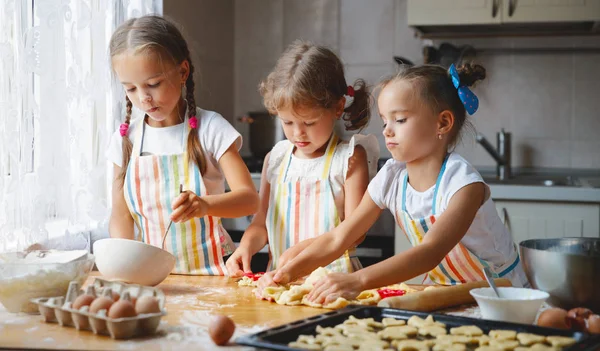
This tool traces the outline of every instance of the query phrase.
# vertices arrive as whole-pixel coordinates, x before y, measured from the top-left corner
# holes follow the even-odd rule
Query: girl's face
[[[383,88],[378,98],[378,109],[384,124],[383,134],[385,138],[387,148],[394,159],[408,163],[430,155],[439,147],[442,141],[438,139],[438,124],[435,114],[420,101],[416,90],[411,82],[401,80],[390,83]]]
[[[150,52],[132,53],[127,51],[112,58],[113,67],[127,94],[133,105],[147,114],[150,118],[150,126],[168,126],[183,122],[177,107],[182,104],[182,85],[187,79],[189,72],[189,64],[185,59],[180,65],[175,65],[166,60],[161,58],[158,54]]]
[[[278,110],[278,116],[281,121],[286,138],[296,146],[295,155],[302,158],[314,158],[323,155],[330,137],[334,129],[335,123],[343,110],[343,100],[342,102],[341,109],[338,113],[339,107],[330,109],[319,108],[300,106],[293,109],[290,107]]]

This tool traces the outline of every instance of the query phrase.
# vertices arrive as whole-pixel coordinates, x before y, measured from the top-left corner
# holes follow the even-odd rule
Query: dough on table
[[[262,295],[265,300],[273,301],[282,305],[305,305],[310,307],[330,309],[340,309],[345,307],[350,304],[369,305],[376,305],[381,299],[378,289],[374,289],[362,291],[355,300],[348,300],[342,297],[338,297],[335,301],[324,304],[316,303],[309,301],[306,297],[314,287],[314,283],[331,273],[326,268],[320,267],[314,271],[298,286],[299,282],[285,286],[268,287],[264,288]],[[410,287],[404,283],[387,286],[383,288],[394,290],[403,290],[407,293],[419,291]],[[243,286],[247,285],[256,286],[256,281],[253,281],[251,277],[244,276],[237,284]],[[290,292],[285,291],[290,290]]]

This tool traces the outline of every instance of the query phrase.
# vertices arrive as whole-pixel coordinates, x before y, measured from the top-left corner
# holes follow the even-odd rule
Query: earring
[[[438,139],[441,140],[442,140],[442,135],[440,132],[438,135]]]

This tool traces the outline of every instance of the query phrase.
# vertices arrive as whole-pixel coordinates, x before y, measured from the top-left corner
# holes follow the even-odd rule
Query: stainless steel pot
[[[276,117],[269,114],[269,113],[265,111],[263,112],[250,112],[237,120],[249,124],[249,141],[250,150],[255,157],[263,158],[273,147],[278,142],[285,139],[285,136],[281,124]]]
[[[548,292],[551,296],[548,302],[553,305],[567,309],[578,307],[586,307],[600,314],[600,238],[561,238],[559,239],[536,239],[521,241],[520,246],[521,257],[528,280],[534,288]]]

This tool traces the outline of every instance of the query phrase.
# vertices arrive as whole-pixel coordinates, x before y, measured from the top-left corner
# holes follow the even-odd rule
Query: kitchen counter
[[[230,345],[218,348],[212,342],[207,333],[210,317],[215,314],[229,315],[237,325],[233,339],[238,336],[257,332],[281,324],[327,312],[327,310],[297,306],[282,306],[257,299],[253,296],[249,287],[238,287],[236,282],[226,277],[218,277],[171,275],[159,287],[167,295],[166,308],[168,313],[161,321],[157,334],[151,337],[126,340],[114,340],[106,336],[99,336],[87,331],[78,331],[74,328],[44,323],[40,315],[10,314],[0,306],[0,348],[25,348],[48,349],[139,350],[175,350],[184,349],[207,350],[253,350],[249,347]],[[451,309],[448,313],[469,316],[478,316],[478,309],[472,306]],[[97,273],[89,277],[85,284],[92,282]]]

